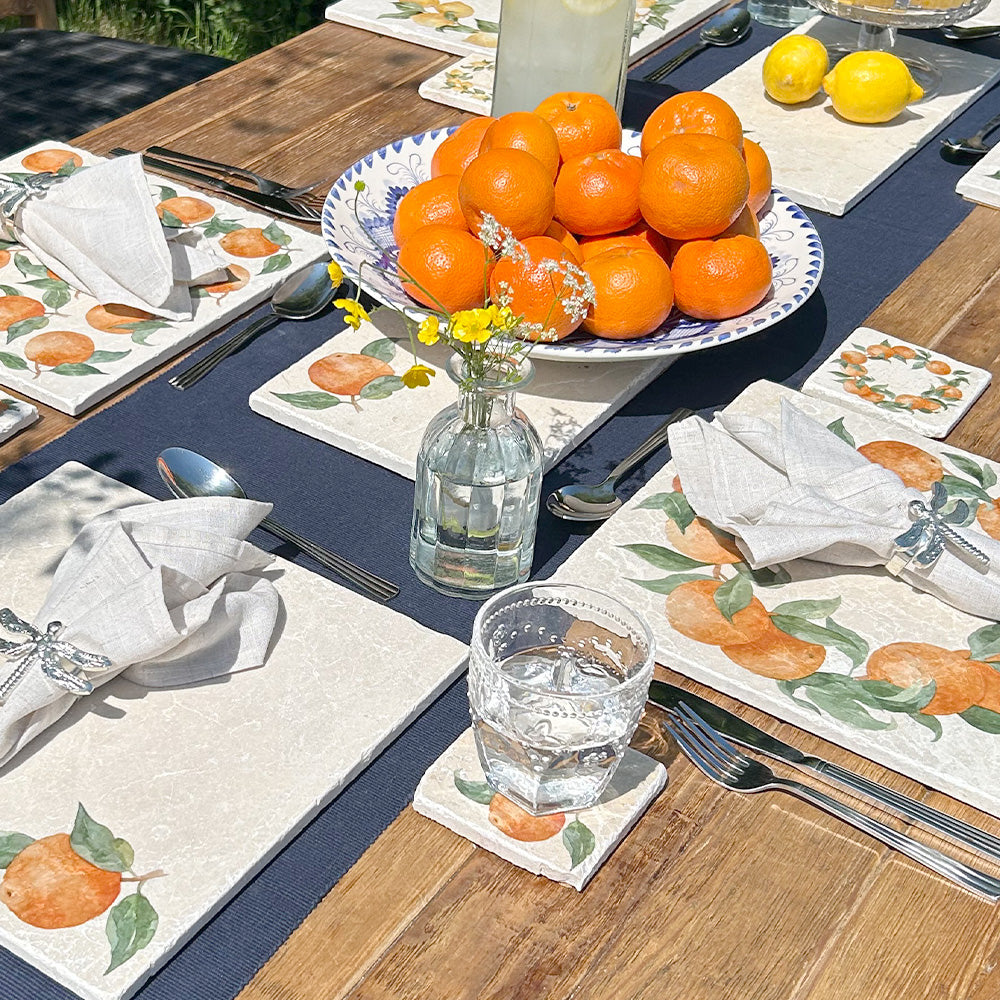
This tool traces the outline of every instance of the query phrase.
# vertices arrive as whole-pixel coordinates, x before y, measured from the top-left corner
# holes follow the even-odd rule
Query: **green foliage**
[[[239,61],[276,45],[322,22],[324,7],[323,3],[302,3],[296,0],[148,0],[57,0],[60,28],[67,31],[78,31],[181,48]]]

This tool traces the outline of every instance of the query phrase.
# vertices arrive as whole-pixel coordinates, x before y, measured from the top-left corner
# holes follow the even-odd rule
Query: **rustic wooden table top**
[[[337,998],[533,998],[697,1000],[912,1000],[919,997],[992,1000],[1000,995],[1000,912],[789,795],[735,796],[709,783],[658,736],[652,720],[641,730],[642,747],[669,763],[670,785],[582,894],[524,873],[407,808],[241,993],[241,1000],[333,1000]],[[325,24],[283,45],[83,137],[79,143],[99,154],[118,144],[138,148],[158,142],[248,166],[293,183],[339,173],[365,151],[404,135],[456,121],[460,113],[418,98],[417,84],[451,61],[451,56],[337,25]],[[1000,363],[1000,342],[991,334],[1000,319],[1000,212],[979,207],[868,319],[875,328],[907,330],[907,338],[996,371]],[[700,691],[800,747],[854,769],[1000,834],[999,821],[718,694]],[[999,459],[1000,381],[994,383],[948,440],[955,445]],[[0,468],[66,431],[78,421],[41,406],[43,420],[0,449]]]

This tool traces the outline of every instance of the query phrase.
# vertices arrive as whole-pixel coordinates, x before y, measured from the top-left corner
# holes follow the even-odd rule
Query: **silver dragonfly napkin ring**
[[[0,655],[16,662],[14,669],[0,685],[0,706],[6,701],[10,693],[32,668],[39,666],[44,674],[57,685],[78,696],[90,694],[94,686],[83,674],[90,672],[102,672],[111,668],[111,661],[106,657],[84,651],[57,637],[64,625],[57,621],[50,622],[44,633],[19,618],[7,607],[0,610],[0,625],[9,633],[27,635],[26,639],[19,641],[0,640]],[[67,668],[62,665],[64,661],[73,665]]]
[[[897,575],[912,562],[923,568],[932,567],[947,545],[969,561],[975,567],[985,572],[990,566],[990,558],[951,525],[967,523],[970,513],[968,505],[962,500],[956,500],[951,511],[945,513],[943,509],[948,499],[947,491],[940,482],[935,482],[933,488],[930,504],[916,498],[908,503],[908,511],[914,522],[906,531],[893,540],[897,550],[887,564],[888,571]]]
[[[42,193],[54,184],[64,180],[67,175],[47,173],[26,175],[23,179],[15,180],[9,177],[0,176],[0,236],[9,241],[17,242],[19,238],[16,231],[15,222],[16,211],[30,198]]]

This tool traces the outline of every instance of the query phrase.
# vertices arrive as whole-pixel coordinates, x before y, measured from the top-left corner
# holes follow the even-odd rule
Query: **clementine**
[[[281,247],[266,236],[260,227],[246,227],[225,234],[219,241],[220,247],[230,255],[246,258],[257,258],[269,256],[277,252]]]
[[[934,680],[935,692],[929,703],[919,711],[924,714],[938,715],[959,713],[979,702],[985,694],[986,682],[979,663],[968,659],[968,651],[954,651],[932,644],[913,642],[897,642],[879,648],[870,655],[866,668],[868,679],[888,681],[902,689]]]
[[[523,842],[537,842],[547,840],[559,833],[565,824],[565,814],[560,812],[536,817],[498,793],[490,800],[488,816],[490,823],[507,836]]]
[[[738,151],[742,151],[743,131],[740,119],[728,103],[712,94],[700,91],[691,91],[674,95],[663,102],[649,116],[642,131],[640,150],[643,160],[667,136],[686,133],[709,134],[719,137],[728,142]]]
[[[665,321],[673,305],[673,290],[670,270],[661,257],[651,251],[626,248],[609,250],[587,259],[582,267],[593,283],[595,300],[581,326],[585,331],[599,337],[617,340],[636,339],[654,331]]]
[[[414,231],[424,225],[437,224],[464,230],[468,229],[458,198],[459,176],[454,174],[443,174],[413,186],[399,201],[393,221],[393,236],[397,246],[401,246]]]
[[[580,237],[579,244],[584,260],[610,249],[627,248],[651,250],[659,255],[669,264],[672,253],[670,241],[648,225],[644,220],[641,219],[633,225],[618,232],[604,235]]]
[[[335,395],[357,397],[366,384],[377,378],[394,374],[393,370],[387,363],[376,358],[361,354],[333,353],[319,359],[311,364],[307,374],[311,382],[320,388]]]
[[[991,537],[1000,540],[1000,499],[995,499],[990,503],[981,504],[977,511],[976,518],[983,531]]]
[[[666,535],[673,549],[691,558],[707,564],[720,565],[735,564],[744,560],[732,537],[720,531],[700,517],[695,517],[693,521],[682,531],[673,519],[666,521]]]
[[[575,234],[589,236],[613,233],[633,225],[640,220],[639,199],[639,185],[642,174],[642,160],[617,149],[607,149],[571,158],[563,164],[555,184],[555,218]]]
[[[610,148],[619,148],[622,140],[621,125],[614,107],[600,95],[583,92],[559,92],[545,99],[535,108],[535,112],[550,123],[557,135],[561,158],[564,162],[575,156]]]
[[[466,168],[459,183],[459,200],[469,229],[479,236],[484,215],[489,215],[511,232],[516,239],[542,234],[552,221],[555,197],[553,182],[546,168],[531,154],[519,149],[497,148],[482,153]]]
[[[38,150],[24,157],[21,161],[21,165],[26,169],[33,172],[46,172],[57,173],[65,164],[70,163],[76,167],[82,166],[84,160],[76,153],[68,149],[48,148],[49,149]]]
[[[935,482],[940,481],[944,474],[943,465],[937,457],[915,446],[902,442],[891,440],[878,440],[860,446],[856,449],[867,459],[896,473],[907,487],[911,487],[923,491],[929,491]]]
[[[753,598],[748,606],[734,614],[729,622],[715,604],[714,596],[723,581],[709,580],[692,580],[677,586],[666,598],[666,614],[672,628],[695,641],[720,646],[729,646],[754,642],[774,627],[766,610],[757,598]]]
[[[219,282],[204,286],[205,291],[222,297],[245,286],[250,281],[250,272],[241,265],[231,264],[225,268],[230,277]]]
[[[764,150],[756,143],[751,140],[744,138],[742,144],[744,159],[747,165],[750,179],[750,190],[748,198],[748,203],[752,211],[758,215],[764,210],[771,195],[772,187],[772,171],[770,162]]]
[[[143,310],[119,304],[110,303],[92,307],[86,314],[86,321],[92,327],[103,332],[129,335],[132,329],[119,329],[123,327],[128,327],[136,323],[153,318],[153,314]]]
[[[772,267],[769,255],[759,240],[743,235],[707,240],[691,240],[679,246],[670,269],[674,280],[675,301],[681,311],[696,319],[719,320],[739,315],[751,309],[764,299],[771,289]]]
[[[749,173],[741,154],[733,144],[714,135],[676,134],[664,138],[644,160],[639,190],[639,201],[642,217],[661,234],[676,239],[698,239],[716,235],[736,220],[746,204],[749,191]]]
[[[448,312],[483,306],[494,261],[489,249],[467,231],[441,225],[429,225],[416,230],[399,250],[398,271],[404,290],[418,302],[433,309]]]
[[[560,166],[560,151],[557,136],[550,123],[540,116],[531,112],[518,111],[503,115],[486,130],[480,145],[480,152],[498,148],[511,148],[520,149],[536,157],[550,173],[554,181]]]
[[[12,325],[25,319],[44,315],[45,308],[41,301],[25,296],[15,295],[0,296],[0,330],[6,330]]]
[[[87,361],[95,351],[95,344],[89,336],[72,331],[61,331],[57,330],[41,333],[29,339],[24,348],[25,359],[33,362],[37,366],[54,367],[64,364],[81,363]]]
[[[431,178],[444,174],[461,174],[472,160],[478,155],[483,135],[496,120],[490,116],[480,116],[464,122],[439,145],[431,157]]]
[[[578,264],[582,264],[585,257],[581,245],[570,231],[554,218],[542,235],[553,238],[567,250]]]
[[[822,665],[826,656],[826,650],[824,646],[806,641],[790,635],[775,627],[772,623],[770,628],[752,642],[722,646],[721,651],[727,658],[755,674],[777,680],[790,680],[805,677],[817,671]]]
[[[166,199],[155,206],[156,213],[162,221],[165,213],[168,213],[185,224],[190,225],[209,219],[215,214],[215,210],[209,203],[197,198],[185,196],[180,196]]]

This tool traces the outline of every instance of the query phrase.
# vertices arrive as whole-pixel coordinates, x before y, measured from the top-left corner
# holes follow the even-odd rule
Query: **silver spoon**
[[[1000,124],[1000,113],[990,119],[972,136],[962,139],[945,138],[941,140],[942,147],[941,154],[947,160],[958,163],[964,163],[981,158],[988,150],[983,141],[986,135]]]
[[[594,486],[574,484],[562,487],[549,494],[546,503],[547,509],[555,516],[569,521],[588,522],[606,520],[622,506],[622,501],[615,493],[614,487],[620,479],[667,442],[669,426],[694,414],[693,410],[679,407],[649,437],[615,467],[603,482]]]
[[[179,498],[218,496],[246,499],[246,494],[235,479],[222,468],[199,454],[184,448],[170,447],[161,452],[157,459],[157,468],[161,477],[173,494]],[[371,573],[276,522],[272,517],[266,515],[258,526],[277,537],[294,545],[323,566],[335,572],[367,593],[379,599],[387,600],[399,594],[398,586]]]
[[[709,21],[699,33],[699,41],[643,77],[643,81],[656,82],[660,80],[694,55],[710,46],[729,46],[744,40],[752,31],[751,18],[746,9],[736,8]]]
[[[236,334],[199,361],[182,372],[171,377],[168,384],[182,390],[189,388],[210,372],[222,361],[252,339],[282,319],[299,320],[309,318],[319,313],[332,301],[337,289],[332,283],[327,270],[328,262],[320,261],[286,279],[276,290],[270,302],[272,313],[261,318]]]

